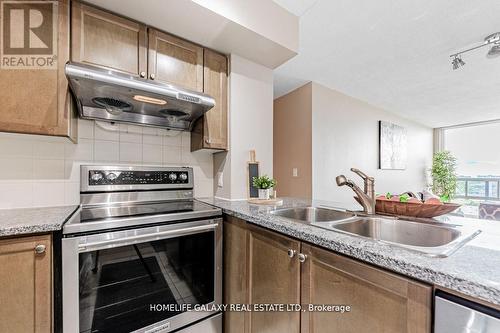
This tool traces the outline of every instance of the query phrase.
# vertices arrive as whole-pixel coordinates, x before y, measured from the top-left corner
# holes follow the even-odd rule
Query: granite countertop
[[[8,209],[0,209],[0,237],[5,236],[12,236],[46,232],[61,230],[62,226],[78,207],[79,206],[73,205],[71,206],[50,207],[30,208]]]
[[[430,257],[420,253],[392,245],[372,240],[327,230],[273,215],[268,213],[275,207],[259,205],[252,205],[245,201],[231,201],[213,198],[199,198],[198,200],[221,208],[225,214],[231,215],[281,233],[334,251],[419,280],[495,304],[500,306],[500,221],[490,221],[475,219],[469,219],[448,215],[438,218],[439,222],[448,223],[481,229],[483,232],[450,256],[445,258]],[[310,205],[325,205],[333,207],[352,209],[336,203],[331,203],[289,198],[284,198],[284,203],[280,208]]]

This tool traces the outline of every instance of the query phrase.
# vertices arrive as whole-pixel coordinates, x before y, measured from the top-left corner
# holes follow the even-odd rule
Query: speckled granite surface
[[[245,201],[230,201],[212,198],[199,198],[198,200],[221,208],[226,214],[235,216],[253,223],[299,239],[402,274],[496,304],[500,306],[500,222],[468,219],[457,217],[446,216],[439,218],[440,222],[451,223],[481,229],[482,233],[449,257],[445,258],[434,258],[412,251],[395,246],[316,227],[273,215],[268,213],[275,207],[249,204]],[[352,209],[334,203],[314,202],[299,199],[285,198],[284,204],[279,208],[309,205],[326,205]]]
[[[5,236],[23,235],[27,234],[56,231],[61,229],[64,223],[79,206],[71,205],[73,206],[48,207],[36,208],[6,209],[0,209],[0,237]]]

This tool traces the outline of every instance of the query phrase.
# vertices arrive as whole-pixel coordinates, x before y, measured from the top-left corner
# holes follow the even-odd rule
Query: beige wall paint
[[[350,205],[354,204],[353,193],[348,187],[338,187],[335,182],[335,177],[340,174],[344,174],[362,186],[362,180],[350,171],[350,167],[357,167],[376,179],[376,192],[381,193],[400,193],[408,190],[421,191],[429,182],[427,171],[431,165],[433,149],[433,133],[432,129],[400,117],[396,115],[315,83],[310,83],[276,100],[274,106],[274,173],[279,183],[278,187],[279,195],[304,197],[307,193],[307,189],[311,189],[313,199],[338,202]],[[378,170],[378,124],[379,120],[389,121],[406,127],[408,135],[408,165],[406,170]],[[299,178],[292,178],[292,168],[300,163],[307,174],[308,163],[311,171],[308,178],[303,171],[304,178],[300,178],[301,173],[299,168]]]
[[[247,165],[250,150],[256,150],[257,159],[260,163],[260,173],[272,176],[273,169],[273,73],[271,69],[253,62],[237,55],[231,55],[230,59],[229,90],[229,152],[218,153],[214,159],[215,182],[214,187],[215,196],[222,198],[234,200],[242,200],[247,199]],[[220,171],[222,172],[223,186],[219,187],[217,183]]]
[[[278,183],[276,190],[280,196],[289,196],[307,198],[312,198],[312,102],[312,82],[305,85],[279,98],[274,101],[273,140],[273,149],[274,153],[273,168],[273,174]],[[297,177],[293,177],[293,168],[297,168]]]
[[[410,121],[351,97],[317,84],[313,82],[312,105],[313,109],[312,124],[313,132],[312,145],[313,175],[312,182],[314,199],[350,203],[354,202],[352,198],[353,192],[347,187],[338,187],[335,183],[335,177],[340,174],[344,174],[362,185],[362,180],[348,170],[352,167],[356,167],[375,177],[377,193],[400,193],[408,190],[415,191],[421,191],[427,184],[426,170],[431,167],[433,148],[433,129]],[[406,170],[378,170],[378,120],[385,120],[406,127],[408,135],[408,158]]]

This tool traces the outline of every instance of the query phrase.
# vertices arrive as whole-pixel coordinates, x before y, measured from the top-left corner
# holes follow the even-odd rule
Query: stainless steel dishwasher
[[[435,298],[435,314],[434,333],[496,333],[500,332],[500,311],[496,310],[474,302],[469,301],[451,294],[437,291]]]

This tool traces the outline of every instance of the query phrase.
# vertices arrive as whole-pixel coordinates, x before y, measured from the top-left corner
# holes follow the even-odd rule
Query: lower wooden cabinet
[[[231,217],[227,217],[224,229],[224,304],[239,304],[300,303],[300,265],[296,258],[300,248],[300,242],[284,236],[256,227],[250,226],[244,221]],[[299,332],[300,326],[300,314],[291,312],[241,312],[229,311],[224,313],[224,332],[289,333]]]
[[[258,227],[250,226],[248,236],[248,276],[249,304],[300,304],[300,262],[296,259],[300,249],[300,242],[273,232]],[[255,311],[247,312],[249,332],[258,333],[266,332],[281,333],[299,333],[300,313],[287,311],[281,312]]]
[[[302,266],[301,297],[303,304],[326,304],[347,305],[351,307],[351,311],[342,313],[320,312],[302,312],[301,332],[338,332],[353,333],[357,332],[388,333],[422,333],[431,331],[431,307],[432,287],[414,281],[359,262],[307,244],[302,244],[302,253],[308,257]]]
[[[236,218],[228,217],[225,222],[223,229],[224,256],[223,261],[224,265],[223,269],[224,275],[224,304],[248,304],[248,267],[246,258],[247,254],[248,234],[245,222]],[[244,312],[231,312],[229,311],[224,313],[224,332],[243,332],[246,317]]]
[[[0,332],[32,332],[43,333],[52,331],[52,270],[51,235],[39,235],[41,236],[24,237],[8,239],[0,239]]]
[[[431,309],[432,287],[339,255],[327,250],[301,242],[232,217],[227,217],[225,223],[224,239],[225,245],[225,277],[224,288],[226,304],[236,303],[247,304],[290,304],[343,305],[350,306],[350,311],[342,313],[336,312],[225,312],[225,332],[267,332],[272,333],[305,332],[309,333],[328,332],[373,332],[422,333],[431,332]]]

